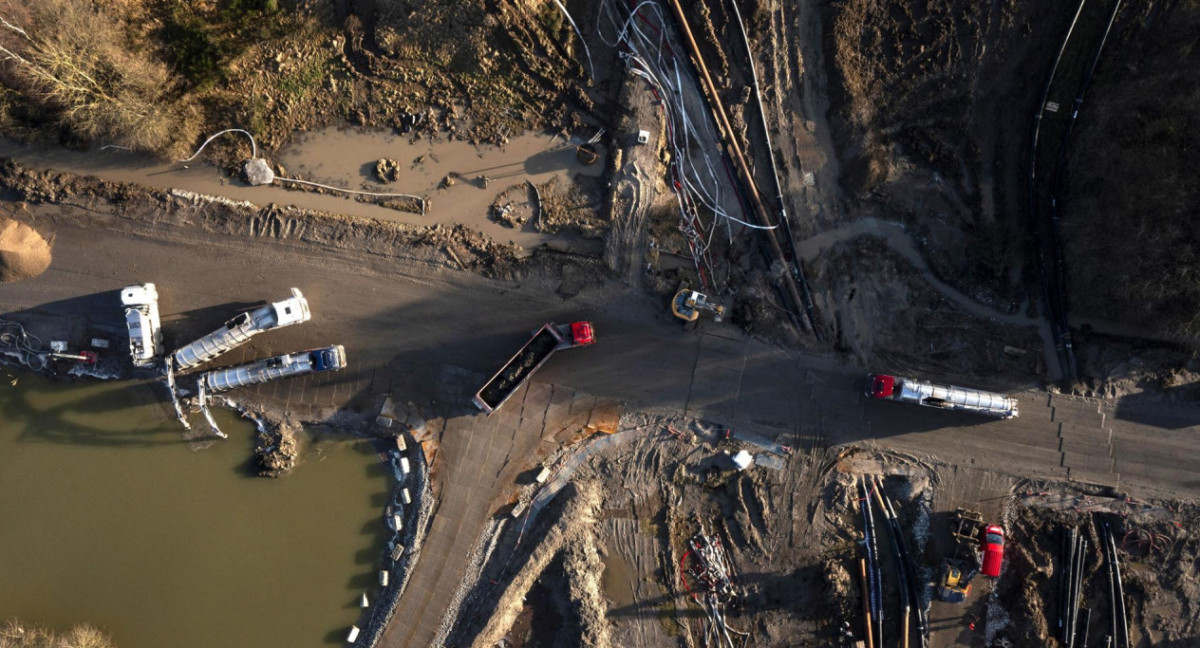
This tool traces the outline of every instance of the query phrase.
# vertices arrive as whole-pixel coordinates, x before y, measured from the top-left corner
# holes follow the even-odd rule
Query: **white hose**
[[[196,151],[191,157],[183,160],[177,160],[177,162],[188,162],[199,156],[206,146],[219,136],[231,132],[241,133],[247,136],[250,140],[252,147],[252,158],[257,158],[257,150],[256,143],[252,134],[245,130],[236,128],[221,130],[209,137]]]
[[[396,197],[413,199],[419,202],[423,214],[426,208],[425,199],[419,196],[400,193],[386,193],[359,191],[332,186],[304,180],[276,177],[276,181],[308,185],[338,192],[377,197]],[[206,146],[219,136],[231,132],[244,134],[249,138],[252,146],[252,158],[257,158],[257,148],[255,140],[252,134],[245,130],[236,128],[221,130],[209,137],[196,151],[192,156],[186,159],[176,161],[181,163],[190,161],[199,156]]]
[[[589,69],[589,74],[594,81],[595,75],[591,57],[586,41],[578,27],[564,5],[558,0],[554,0],[555,3],[562,12],[573,28],[583,46],[584,52],[587,58]]]

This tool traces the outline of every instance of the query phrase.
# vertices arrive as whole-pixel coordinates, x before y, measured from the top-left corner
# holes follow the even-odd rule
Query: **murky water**
[[[387,474],[368,442],[313,440],[296,472],[277,481],[250,477],[245,469],[251,450],[251,426],[222,411],[220,424],[232,439],[198,451],[181,442],[178,428],[150,388],[129,383],[58,384],[0,367],[0,619],[13,617],[61,628],[75,623],[90,622],[110,632],[120,648],[211,648],[215,646],[318,646],[342,643],[348,627],[359,619],[358,596],[375,581],[373,564],[380,553],[381,510],[390,486]]]

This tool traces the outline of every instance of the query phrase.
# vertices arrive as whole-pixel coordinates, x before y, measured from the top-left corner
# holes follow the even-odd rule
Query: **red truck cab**
[[[893,376],[880,374],[869,374],[867,378],[867,384],[866,395],[872,398],[881,399],[892,398],[895,386],[895,379]]]
[[[585,346],[593,344],[595,340],[594,332],[591,322],[585,321],[571,323],[570,329],[574,346]]]
[[[1005,535],[1003,528],[998,525],[988,525],[984,531],[983,558],[981,573],[986,576],[993,577],[999,576],[1003,559]]]

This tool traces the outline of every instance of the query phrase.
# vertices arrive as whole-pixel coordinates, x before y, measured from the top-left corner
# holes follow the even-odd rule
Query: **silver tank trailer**
[[[928,406],[963,410],[1005,418],[1013,418],[1018,416],[1018,408],[1017,401],[1002,394],[967,388],[936,384],[925,381],[897,377],[898,393],[895,399]]]
[[[344,369],[346,362],[345,354],[343,345],[334,345],[329,347],[296,353],[282,355],[228,368],[215,370],[201,374],[200,380],[208,393],[218,393],[241,387],[268,382],[276,379]]]
[[[308,321],[311,315],[307,301],[298,288],[292,288],[292,297],[236,316],[219,329],[175,351],[173,355],[176,370],[183,371],[197,367],[245,343],[253,336],[262,332]]]

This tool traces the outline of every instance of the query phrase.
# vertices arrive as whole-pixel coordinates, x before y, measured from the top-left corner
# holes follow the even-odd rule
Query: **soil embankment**
[[[1200,89],[1196,72],[1200,67],[1200,50],[1195,45],[1200,26],[1200,1],[1125,4],[1117,18],[1080,116],[1065,172],[1062,222],[1067,276],[1073,322],[1078,317],[1110,320],[1153,334],[1184,338],[1193,345],[1200,339],[1200,283],[1195,276],[1200,258],[1200,231],[1193,216],[1200,201]]]
[[[22,280],[38,276],[48,268],[52,259],[50,244],[44,239],[30,226],[13,220],[0,218],[0,283]]]
[[[1043,78],[1070,14],[1068,6],[1010,1],[983,3],[954,0],[924,0],[899,4],[881,4],[859,0],[838,0],[826,10],[832,124],[842,169],[841,184],[852,198],[901,217],[923,243],[923,252],[934,271],[945,281],[1003,307],[1023,299],[1028,290],[1024,278],[1025,254],[1022,244],[1028,224],[1025,207],[1025,138],[1037,98],[1029,80]]]

